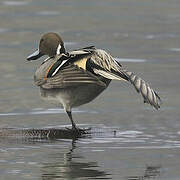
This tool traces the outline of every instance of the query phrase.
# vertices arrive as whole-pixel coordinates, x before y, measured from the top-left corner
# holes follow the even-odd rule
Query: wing
[[[100,49],[95,49],[92,54],[91,60],[89,62],[89,66],[95,74],[98,74],[108,79],[123,80],[127,81],[129,80],[125,73],[123,71],[121,64],[115,60],[112,56],[105,51]]]
[[[77,86],[84,84],[96,84],[100,86],[106,87],[106,84],[99,78],[98,78],[91,73],[90,72],[86,72],[81,68],[73,64],[69,64],[71,65],[66,66],[58,72],[55,76],[44,79],[39,80],[35,80],[36,85],[41,86],[41,87],[46,89],[59,88],[63,88]]]
[[[123,80],[130,81],[133,85],[137,91],[137,92],[141,94],[144,99],[144,102],[149,104],[156,108],[156,109],[160,108],[161,100],[157,92],[152,89],[149,85],[149,84],[144,81],[144,80],[137,76],[133,73],[126,70],[122,68],[121,64],[116,61],[112,56],[103,50],[97,49],[95,49],[93,54],[91,58],[90,65],[89,65],[92,69],[94,73],[104,77],[108,79]]]

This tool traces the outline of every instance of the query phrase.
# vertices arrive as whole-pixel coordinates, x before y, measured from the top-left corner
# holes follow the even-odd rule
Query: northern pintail
[[[67,113],[70,120],[72,124],[72,130],[79,131],[79,130],[73,120],[71,110],[73,108],[88,103],[94,99],[102,92],[106,89],[112,80],[120,80],[129,81],[142,96],[144,100],[144,103],[147,103],[151,105],[156,109],[160,108],[160,104],[161,100],[158,94],[143,80],[132,72],[130,72],[123,68],[121,64],[113,58],[110,54],[105,51],[101,49],[97,49],[93,46],[87,47],[80,49],[74,50],[70,52],[66,52],[63,40],[58,34],[51,32],[45,34],[41,37],[38,49],[32,54],[27,57],[29,61],[37,59],[44,55],[48,56],[36,71],[34,77],[34,81],[36,85],[40,87],[41,96],[46,99],[55,101],[59,104],[61,104]]]

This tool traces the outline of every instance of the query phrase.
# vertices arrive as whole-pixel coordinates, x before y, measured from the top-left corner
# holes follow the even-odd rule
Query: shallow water
[[[77,140],[65,139],[54,139],[26,140],[19,138],[10,139],[0,138],[0,169],[1,179],[124,179],[150,179],[177,180],[180,176],[180,140],[180,95],[179,91],[180,87],[180,48],[179,44],[180,40],[180,14],[179,10],[180,4],[179,0],[166,0],[148,1],[112,0],[108,1],[100,0],[86,2],[82,0],[73,1],[43,0],[19,0],[12,1],[0,0],[0,85],[0,128],[37,128],[41,129],[48,128],[60,128],[71,125],[63,110],[51,104],[46,104],[40,99],[38,88],[33,85],[33,74],[40,62],[26,62],[26,56],[36,49],[40,37],[44,32],[53,31],[61,34],[69,50],[89,45],[93,45],[105,49],[120,61],[123,66],[134,72],[150,83],[159,93],[163,101],[161,109],[157,111],[144,104],[142,99],[136,92],[131,85],[124,82],[112,82],[108,89],[92,102],[74,110],[73,115],[75,120],[80,127],[92,127],[92,135]]]

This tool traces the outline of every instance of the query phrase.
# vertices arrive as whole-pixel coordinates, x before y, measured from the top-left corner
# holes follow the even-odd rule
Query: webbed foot
[[[81,136],[82,135],[88,134],[91,132],[88,132],[92,129],[90,128],[82,128],[84,129],[75,127],[69,128],[66,127],[66,130],[71,131],[73,134]]]

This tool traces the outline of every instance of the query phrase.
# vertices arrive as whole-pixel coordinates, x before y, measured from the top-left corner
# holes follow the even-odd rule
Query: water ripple
[[[26,1],[4,1],[2,2],[4,5],[11,6],[22,6],[27,5],[30,3]]]
[[[136,62],[134,63],[139,62],[145,62],[148,60],[144,59],[135,59],[131,58],[133,59],[127,58],[120,58],[116,57],[115,59],[120,62]]]
[[[60,114],[65,113],[64,110],[65,109],[56,108],[58,109],[54,108],[50,109],[36,108],[38,109],[32,109],[31,111],[19,112],[12,112],[4,113],[0,113],[0,116],[10,116],[25,115],[33,115],[48,114]],[[83,110],[74,109],[73,112],[76,113],[96,113],[95,111]]]
[[[85,136],[78,139],[76,143],[83,144],[83,148],[90,148],[94,151],[98,151],[110,149],[167,149],[180,148],[180,143],[179,139],[180,135],[180,132],[167,132],[165,129],[163,133],[148,132],[145,130],[138,131],[134,129],[124,130],[120,127],[107,127],[102,125],[76,124],[81,128],[87,128],[91,127],[90,133]],[[52,136],[53,140],[60,143],[51,144],[51,136],[42,136],[41,138],[41,133],[43,135],[45,131],[51,131],[51,133],[61,131],[66,126],[57,126],[53,127],[49,125],[48,127],[39,129],[33,129],[34,133],[38,138],[34,139],[36,143],[41,144],[42,142],[44,147],[51,148],[55,147],[56,148],[61,147],[62,149],[63,145],[62,142],[70,143],[72,139],[67,138],[64,136],[61,138],[57,136],[56,138]],[[32,129],[25,128],[27,129],[14,129],[15,135],[12,136],[12,138],[26,139],[26,144],[28,144],[28,137],[29,139],[29,145],[20,147],[9,147],[5,150],[14,150],[12,151],[21,150],[35,149],[40,147],[38,146],[32,146],[32,138],[34,137],[30,138],[27,133],[32,131]],[[9,141],[4,137],[0,142],[17,142],[9,139]],[[173,134],[173,139],[167,135]],[[27,132],[23,138],[23,132]],[[11,129],[8,129],[10,134],[12,129]],[[18,136],[18,132],[22,134]],[[4,149],[0,149],[3,153]],[[21,142],[20,140],[16,143]],[[4,128],[3,130],[6,132]],[[3,134],[5,133],[0,133]]]
[[[55,16],[60,14],[60,12],[56,11],[41,11],[37,13],[37,15],[46,16]]]

